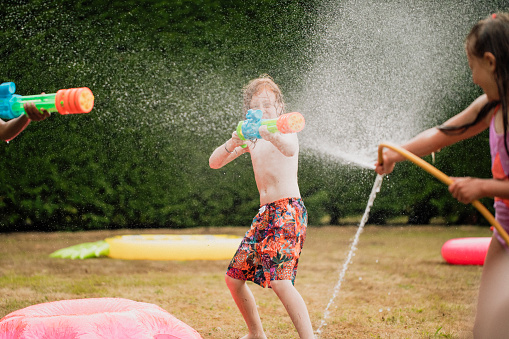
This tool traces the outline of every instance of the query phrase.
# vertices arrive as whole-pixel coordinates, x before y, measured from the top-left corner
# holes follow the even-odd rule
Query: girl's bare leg
[[[301,339],[307,339],[314,338],[314,335],[309,315],[305,302],[290,280],[274,280],[270,282],[272,288],[282,302],[290,317]]]
[[[226,275],[225,278],[226,283],[235,302],[245,321],[249,331],[248,335],[242,338],[249,339],[256,339],[254,338],[266,339],[262,324],[259,315],[254,297],[251,291],[244,281],[232,278]]]
[[[507,319],[509,312],[509,253],[501,244],[496,237],[493,236],[485,261],[481,278],[474,330],[474,338],[479,339],[490,338],[488,339],[507,338],[509,331],[509,323]]]

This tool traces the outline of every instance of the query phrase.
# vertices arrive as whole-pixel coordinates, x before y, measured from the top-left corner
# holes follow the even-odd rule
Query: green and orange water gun
[[[246,113],[246,120],[240,121],[237,127],[237,133],[241,140],[263,139],[259,133],[259,129],[262,125],[266,125],[269,132],[274,133],[278,132],[286,134],[289,133],[296,133],[301,131],[305,125],[304,117],[299,112],[295,112],[283,114],[277,118],[273,119],[262,119],[263,113],[261,110],[251,110]],[[242,145],[242,147],[246,147],[246,145]]]
[[[34,103],[37,109],[44,109],[51,113],[56,111],[62,115],[84,113],[89,113],[92,109],[94,105],[94,97],[92,91],[87,87],[64,89],[57,91],[57,93],[23,96],[14,94],[16,89],[14,82],[7,82],[0,85],[0,118],[5,119],[12,119],[26,113],[23,107],[23,103]]]

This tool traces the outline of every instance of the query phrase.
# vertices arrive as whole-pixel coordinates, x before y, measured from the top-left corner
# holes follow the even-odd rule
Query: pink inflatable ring
[[[451,239],[444,243],[441,250],[441,255],[449,264],[460,265],[483,265],[491,241],[491,237],[473,237],[471,238],[461,238]]]
[[[193,339],[202,338],[195,330],[158,306],[152,304],[117,298],[93,298],[85,299],[66,300],[44,303],[27,307],[9,314],[0,320],[0,339],[10,338],[37,339],[47,338],[56,339],[88,339],[107,338],[138,339]]]

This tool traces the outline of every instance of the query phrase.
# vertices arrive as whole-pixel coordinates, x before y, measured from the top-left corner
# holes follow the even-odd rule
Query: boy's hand
[[[225,144],[230,151],[232,151],[237,147],[242,145],[246,143],[246,141],[241,139],[240,138],[235,130],[232,134],[232,136]]]
[[[274,136],[276,135],[276,133],[272,133],[268,131],[268,127],[265,125],[261,125],[263,126],[260,126],[258,131],[259,133],[262,138],[268,141],[272,141]]]
[[[26,113],[26,114],[30,120],[35,121],[40,121],[44,120],[50,116],[50,113],[46,110],[44,109],[38,110],[33,102],[28,102],[30,103],[24,103],[23,106]]]

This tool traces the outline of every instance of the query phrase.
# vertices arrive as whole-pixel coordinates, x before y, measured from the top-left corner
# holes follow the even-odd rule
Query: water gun
[[[299,132],[304,128],[305,124],[304,117],[299,112],[295,112],[283,114],[277,118],[273,119],[261,119],[264,113],[260,110],[251,110],[246,113],[246,120],[240,121],[237,127],[237,133],[241,140],[263,139],[262,138],[258,131],[261,126],[265,124],[268,128],[268,131],[272,133],[279,132],[286,134]]]
[[[26,113],[22,104],[33,102],[38,109],[45,109],[49,112],[59,112],[61,115],[83,113],[89,113],[92,109],[94,105],[94,96],[90,89],[86,87],[65,89],[61,89],[57,93],[23,96],[14,93],[16,88],[14,82],[8,82],[0,84],[0,118],[5,119],[12,119]]]

